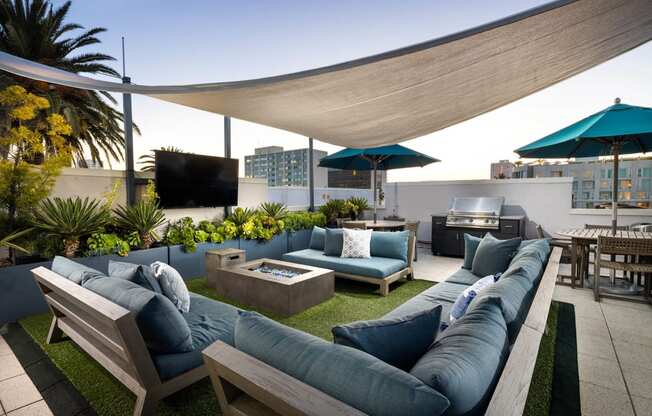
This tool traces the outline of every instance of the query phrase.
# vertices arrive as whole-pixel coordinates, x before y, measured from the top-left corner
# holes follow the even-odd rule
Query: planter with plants
[[[288,239],[288,252],[300,250],[308,248],[310,240],[312,229],[314,226],[323,227],[326,225],[326,218],[324,214],[320,212],[309,212],[301,211],[299,212],[289,212],[285,219],[285,223]]]

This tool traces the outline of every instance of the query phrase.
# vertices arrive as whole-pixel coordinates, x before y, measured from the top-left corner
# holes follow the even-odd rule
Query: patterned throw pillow
[[[365,230],[343,229],[343,246],[341,256],[343,258],[370,258],[370,250],[372,230]]]

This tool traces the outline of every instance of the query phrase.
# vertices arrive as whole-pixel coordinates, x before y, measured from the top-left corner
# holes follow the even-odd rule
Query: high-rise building
[[[500,160],[499,162],[491,163],[491,167],[490,178],[493,179],[507,179],[512,178],[512,174],[515,166],[513,163],[508,160]]]
[[[335,169],[328,169],[328,188],[343,188],[366,189],[371,189],[373,185],[372,179],[373,177],[373,171],[366,170],[362,171],[343,170]],[[386,182],[386,171],[378,171],[377,176],[378,186],[382,186],[382,184]]]
[[[280,186],[309,186],[309,148],[286,150],[279,146],[267,146],[269,147],[256,148],[254,154],[245,156],[245,177],[266,178],[269,187]],[[318,167],[319,160],[327,155],[327,152],[319,150],[313,149],[313,162],[315,187],[326,187],[327,177],[326,169]]]
[[[569,177],[573,177],[573,208],[588,208],[603,207],[611,202],[613,187],[613,165],[611,160],[603,161],[594,158],[565,163],[538,163],[524,164],[514,168],[512,178]],[[620,203],[634,207],[650,208],[652,199],[652,158],[638,158],[628,159],[620,159],[618,181],[618,199]]]

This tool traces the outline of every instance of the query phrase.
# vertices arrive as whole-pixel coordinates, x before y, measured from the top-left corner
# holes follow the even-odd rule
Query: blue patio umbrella
[[[611,154],[614,158],[612,202],[612,231],[615,235],[617,222],[618,178],[619,154],[645,153],[652,148],[652,108],[634,106],[622,104],[617,97],[614,105],[547,136],[520,148],[514,151],[524,158],[561,158],[606,156]]]
[[[377,197],[377,171],[415,167],[422,167],[434,162],[439,162],[440,160],[410,149],[400,145],[389,145],[378,147],[365,149],[347,148],[325,157],[320,160],[319,167],[325,167],[346,170],[373,170],[374,214],[374,223],[377,218],[376,211],[377,205],[376,201]]]

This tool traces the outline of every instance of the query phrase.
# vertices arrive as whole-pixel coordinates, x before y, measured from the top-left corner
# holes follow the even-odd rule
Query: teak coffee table
[[[248,306],[262,309],[283,316],[290,316],[322,302],[332,297],[334,293],[334,272],[331,270],[277,260],[264,258],[233,266],[219,269],[215,285],[217,293],[225,297]]]

